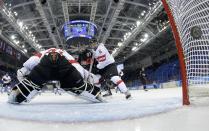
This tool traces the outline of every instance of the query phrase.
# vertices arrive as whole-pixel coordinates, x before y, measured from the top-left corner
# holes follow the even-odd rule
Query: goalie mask
[[[58,63],[59,57],[60,59],[60,54],[56,52],[51,52],[48,54],[49,60],[50,58],[51,63],[55,64]]]

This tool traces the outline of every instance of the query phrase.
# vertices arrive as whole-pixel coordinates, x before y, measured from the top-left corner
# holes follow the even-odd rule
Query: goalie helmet
[[[48,54],[49,60],[50,58],[51,63],[56,64],[57,64],[60,57],[60,54],[56,52],[51,52]]]

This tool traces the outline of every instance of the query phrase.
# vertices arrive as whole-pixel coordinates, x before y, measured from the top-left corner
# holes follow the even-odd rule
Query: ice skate
[[[130,92],[128,90],[125,94],[125,98],[128,100],[130,100],[132,97]]]
[[[144,89],[144,91],[149,91],[146,89]]]

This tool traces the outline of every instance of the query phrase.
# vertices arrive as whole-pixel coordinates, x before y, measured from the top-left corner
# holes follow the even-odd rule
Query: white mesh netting
[[[209,97],[209,91],[205,90],[205,89],[209,88],[209,0],[167,0],[167,2],[174,18],[179,34],[181,40],[185,61],[187,73],[187,78],[189,86],[189,91],[195,94],[190,94],[190,96],[193,95],[197,96],[208,95]],[[200,38],[194,38],[191,34],[191,29],[195,26],[201,27],[202,35]],[[195,87],[194,90],[196,91],[192,92],[191,91],[191,87]]]

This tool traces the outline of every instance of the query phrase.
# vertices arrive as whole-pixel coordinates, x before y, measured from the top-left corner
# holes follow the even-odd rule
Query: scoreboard
[[[95,24],[91,22],[83,20],[76,20],[67,22],[63,25],[63,29],[65,40],[67,41],[74,38],[82,38],[91,39],[95,36],[97,32],[97,28]]]

